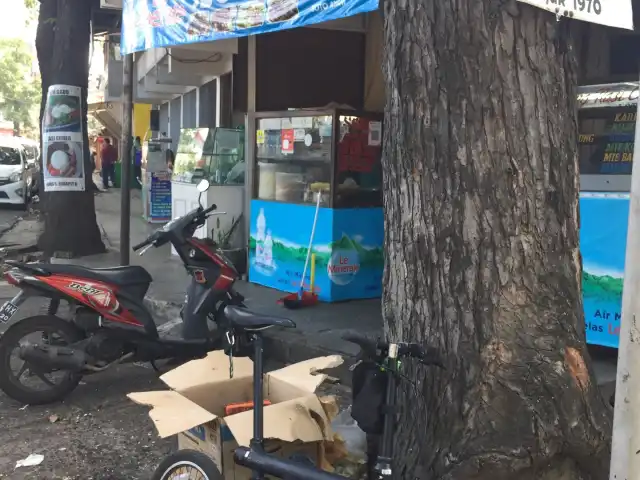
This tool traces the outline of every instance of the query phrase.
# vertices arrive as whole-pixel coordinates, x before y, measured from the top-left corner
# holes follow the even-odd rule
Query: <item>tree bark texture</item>
[[[607,479],[611,426],[610,413],[595,383],[585,341],[578,228],[578,178],[575,62],[567,20],[557,22],[552,14],[512,1],[439,0],[384,0],[386,102],[383,158],[386,256],[383,307],[386,333],[393,340],[419,341],[439,347],[447,356],[447,371],[410,366],[408,373],[418,387],[404,385],[396,445],[397,478],[440,480],[490,479],[537,480]]]
[[[43,93],[42,115],[48,87],[54,84],[61,84],[81,87],[82,115],[84,151],[85,192],[51,192],[44,195],[43,204],[45,215],[45,230],[39,240],[39,246],[46,254],[61,254],[72,257],[101,253],[105,251],[96,217],[91,175],[90,156],[87,128],[87,95],[89,71],[90,29],[91,12],[94,2],[86,0],[42,0],[36,42],[41,70]],[[54,17],[49,16],[53,11]]]

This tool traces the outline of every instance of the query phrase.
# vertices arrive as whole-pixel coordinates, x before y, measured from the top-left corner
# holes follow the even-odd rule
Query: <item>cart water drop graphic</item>
[[[342,286],[347,285],[353,281],[360,269],[360,264],[359,245],[344,233],[340,239],[332,244],[332,248],[333,252],[327,267],[328,275],[331,280],[334,284]]]
[[[255,268],[263,274],[270,276],[276,271],[276,265],[273,256],[273,241],[271,229],[267,229],[266,217],[264,213],[264,209],[260,209],[259,215],[257,216],[256,223],[256,253],[254,261]]]

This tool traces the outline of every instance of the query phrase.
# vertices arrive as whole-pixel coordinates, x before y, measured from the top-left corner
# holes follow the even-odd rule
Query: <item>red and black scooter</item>
[[[239,275],[235,268],[220,252],[213,241],[194,238],[195,232],[216,209],[215,205],[205,209],[201,206],[170,222],[133,248],[142,255],[147,249],[172,243],[191,277],[182,313],[182,338],[160,338],[153,317],[142,302],[153,279],[143,267],[133,266],[93,269],[75,265],[8,262],[13,268],[4,274],[7,281],[21,290],[14,298],[0,307],[0,322],[6,323],[14,316],[23,302],[30,297],[45,297],[51,300],[47,314],[23,318],[12,325],[0,336],[0,389],[13,399],[28,404],[43,404],[61,400],[78,385],[83,375],[100,372],[120,363],[147,362],[163,359],[186,360],[205,356],[212,349],[229,348],[222,333],[227,330],[224,309],[227,305],[243,305],[243,297],[232,288]],[[57,315],[61,299],[69,303],[71,318],[66,320]],[[203,179],[198,186],[200,195],[208,189],[210,183]],[[238,345],[233,345],[236,354],[241,355],[245,339],[239,339]],[[12,368],[12,359],[17,352],[17,369]],[[208,321],[212,320],[217,326],[210,331]]]

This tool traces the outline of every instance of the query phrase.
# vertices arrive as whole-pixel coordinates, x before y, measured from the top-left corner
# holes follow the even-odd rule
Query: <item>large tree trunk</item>
[[[61,254],[72,257],[101,253],[105,251],[96,217],[91,174],[89,145],[87,131],[87,94],[89,70],[90,30],[91,11],[94,1],[84,0],[42,0],[36,43],[38,47],[38,57],[41,69],[43,92],[43,102],[45,102],[47,89],[51,84],[61,84],[81,87],[82,93],[85,188],[84,192],[51,192],[44,195],[43,204],[45,215],[45,230],[39,241],[39,246],[46,254]],[[49,41],[52,48],[50,57],[43,56],[49,47],[44,43]],[[50,12],[55,12],[55,21],[51,21]]]
[[[416,380],[421,396],[409,385],[401,393],[402,408],[396,443],[398,478],[465,480],[469,479],[566,480],[607,478],[611,426],[609,411],[596,386],[586,347],[581,294],[581,271],[578,230],[578,181],[575,64],[566,21],[557,22],[552,14],[515,2],[460,0],[384,0],[386,104],[384,153],[386,261],[383,306],[386,332],[393,340],[420,341],[440,347],[448,356],[446,372],[413,368],[407,373]]]

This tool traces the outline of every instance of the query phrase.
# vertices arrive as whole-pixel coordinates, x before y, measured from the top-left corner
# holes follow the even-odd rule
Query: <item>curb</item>
[[[282,330],[278,331],[273,331],[264,335],[265,355],[269,358],[285,364],[292,364],[318,357],[332,355],[341,355],[344,359],[343,364],[328,373],[333,376],[338,378],[343,385],[351,388],[351,374],[349,367],[353,362],[352,355],[346,352],[334,350],[320,344],[309,341],[310,337],[300,332],[293,333]]]
[[[147,308],[156,322],[158,332],[161,334],[166,333],[182,323],[180,316],[181,305],[171,302],[163,300],[159,300],[148,296],[144,298],[144,303]],[[162,323],[158,323],[157,320],[162,320]]]
[[[22,244],[17,243],[5,244],[0,243],[0,248],[6,255],[16,255],[28,253],[33,253],[38,251],[37,242],[37,237],[34,243]],[[30,220],[29,215],[19,216],[14,218],[8,226],[3,229],[0,229],[0,242],[3,236],[13,230],[23,221]]]
[[[101,222],[97,221],[98,226],[101,232],[101,236],[103,241],[105,244],[105,248],[108,249],[114,249],[114,247],[104,227]]]
[[[318,357],[339,354],[346,360],[341,366],[330,372],[332,376],[339,378],[342,384],[351,387],[351,374],[349,370],[351,354],[341,351],[331,349],[321,344],[311,342],[310,337],[301,332],[290,332],[283,330],[275,330],[264,334],[265,355],[270,359],[286,364],[291,364]],[[155,319],[163,322],[158,324],[158,333],[166,333],[180,325],[182,321],[179,315],[182,306],[173,302],[162,300],[147,296],[145,300],[145,304]]]
[[[3,229],[0,230],[0,237],[6,233],[7,233],[12,230],[17,226],[17,224],[21,222],[25,217],[21,216],[16,216],[11,222],[8,226]]]

